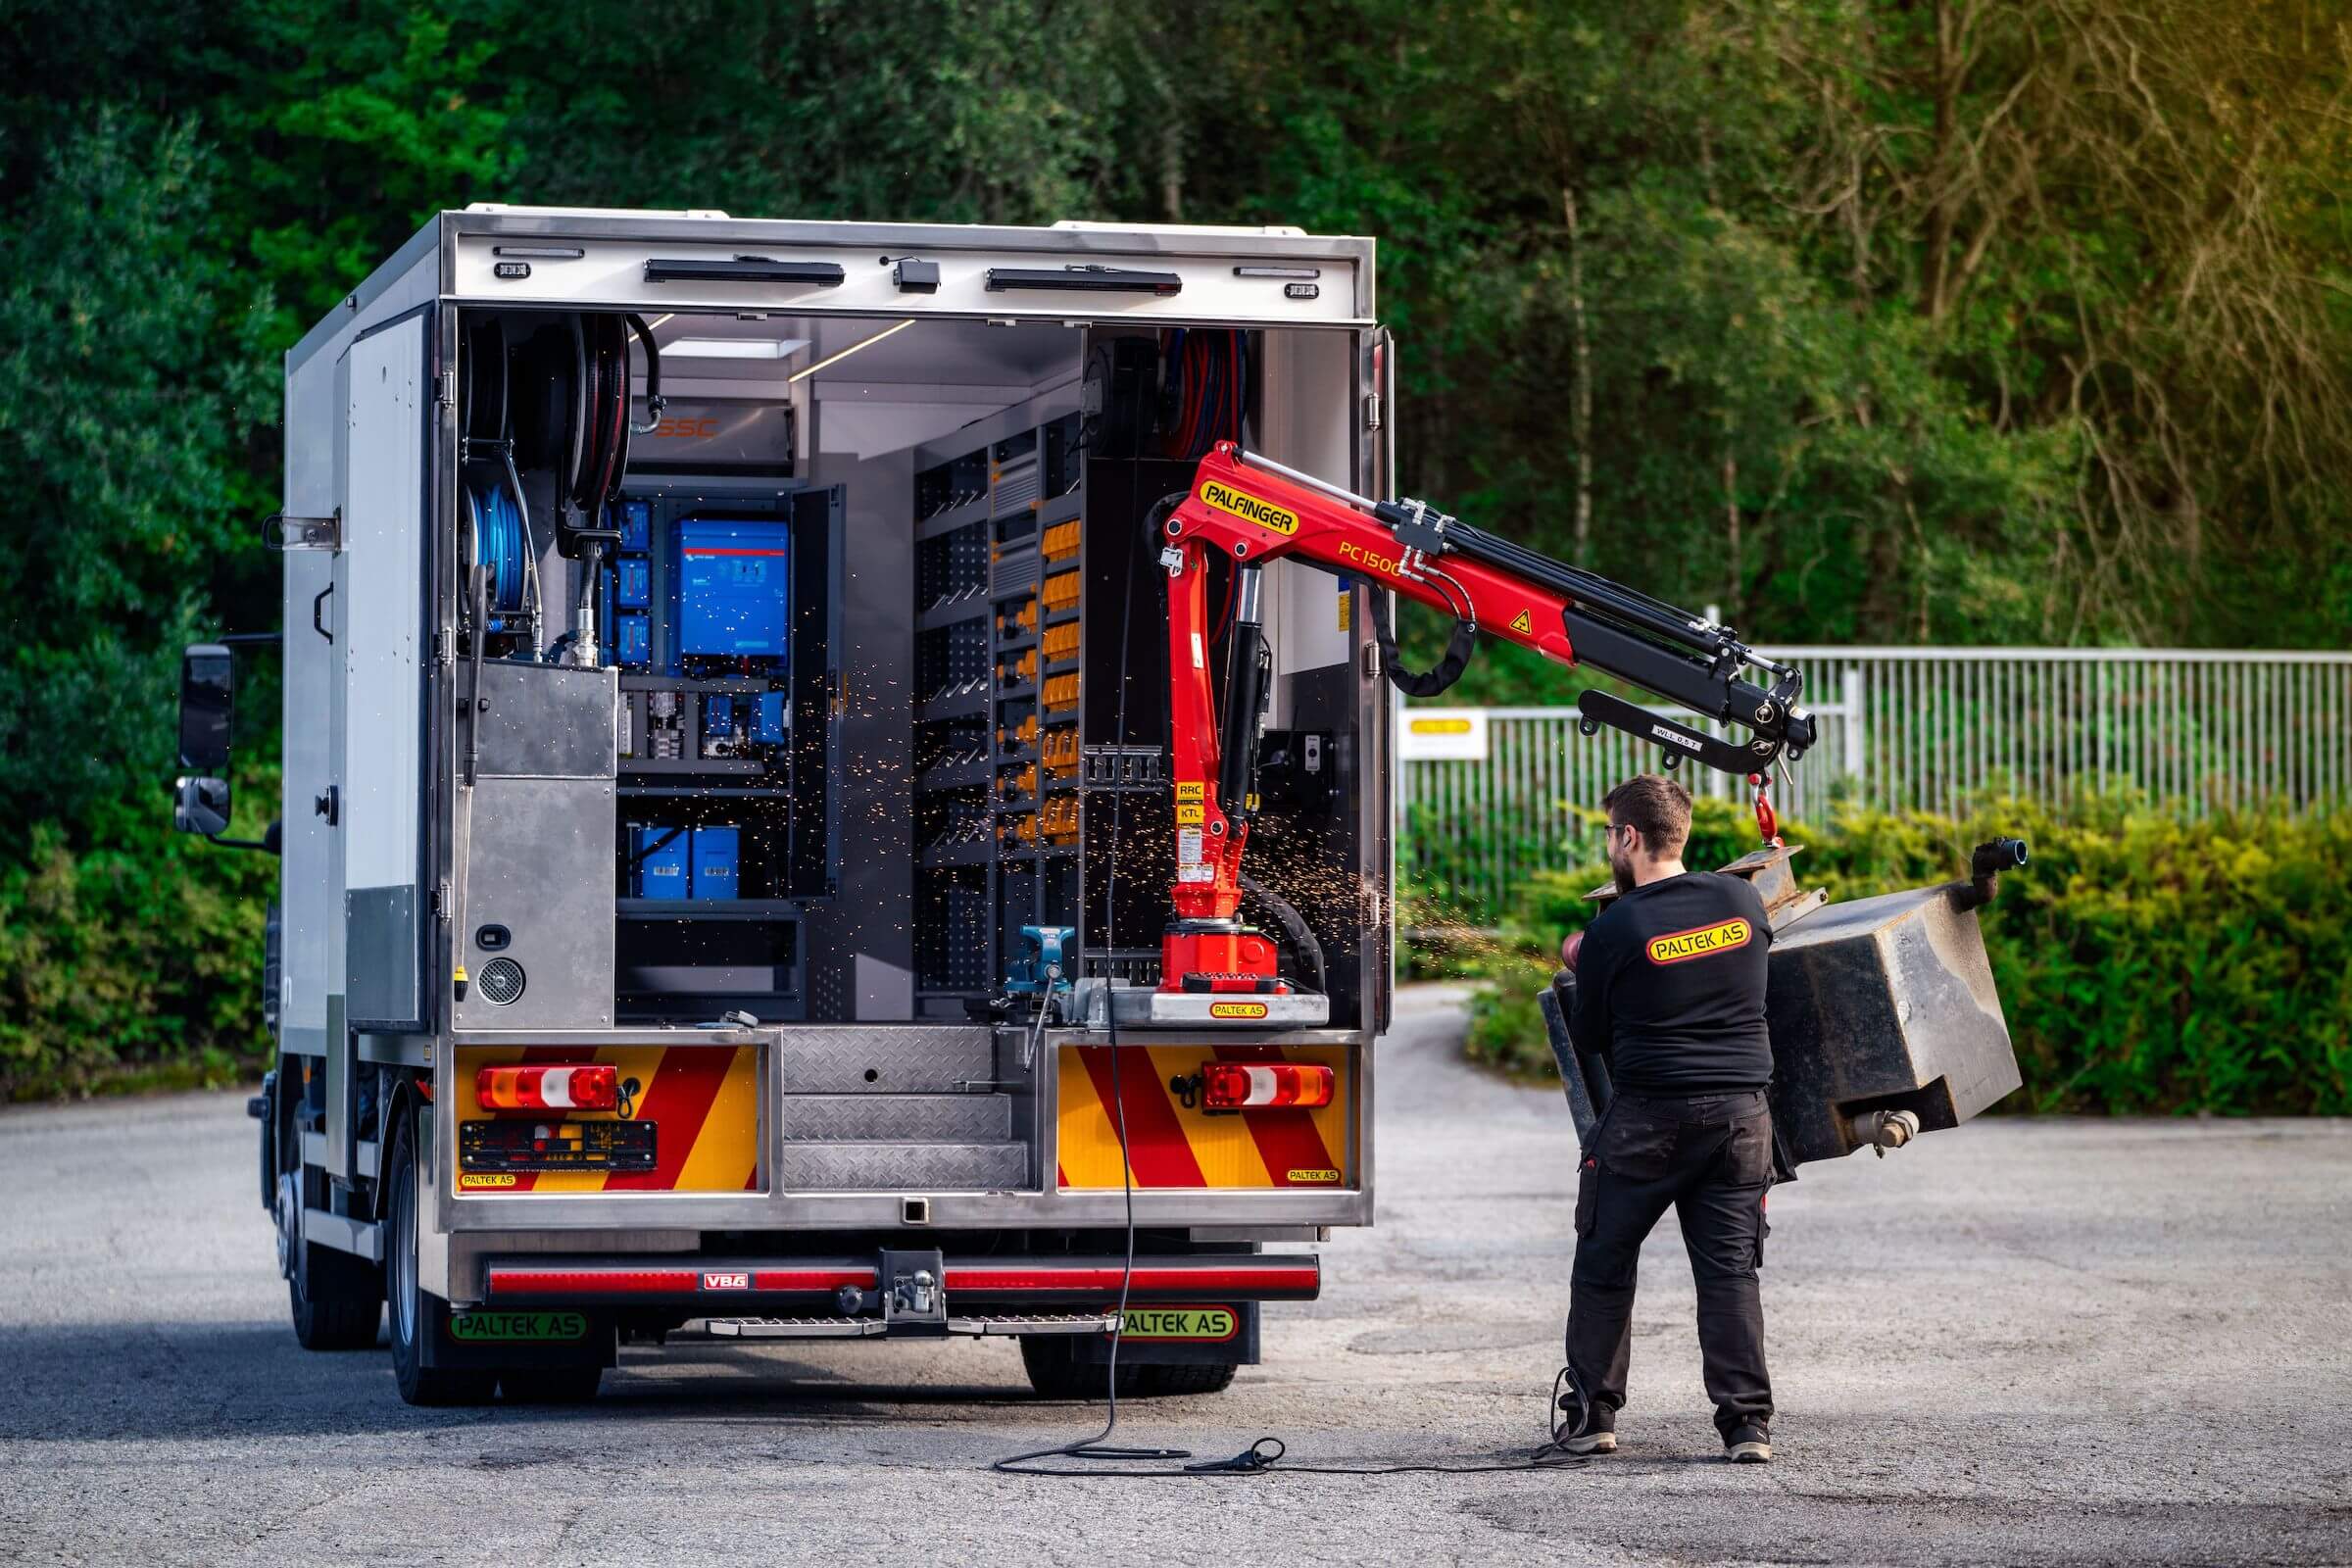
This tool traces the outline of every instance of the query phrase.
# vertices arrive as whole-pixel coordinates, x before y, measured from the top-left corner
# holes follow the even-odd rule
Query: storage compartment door
[[[396,1030],[423,1028],[422,976],[425,726],[423,702],[428,473],[427,419],[431,405],[427,362],[429,310],[401,319],[356,341],[348,352],[343,515],[342,659],[344,741],[340,811],[344,848],[346,1015],[353,1027]]]
[[[794,800],[791,888],[794,897],[834,897],[838,892],[841,848],[837,786],[845,764],[844,734],[849,700],[842,660],[846,497],[840,485],[798,492],[790,497],[795,558],[793,565]]]

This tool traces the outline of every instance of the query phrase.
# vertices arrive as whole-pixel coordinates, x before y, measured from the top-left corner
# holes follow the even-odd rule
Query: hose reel
[[[523,614],[527,607],[528,569],[524,561],[529,548],[528,533],[517,497],[494,470],[466,486],[469,529],[469,564],[487,567],[490,573],[487,599],[488,632],[512,630],[504,621]]]

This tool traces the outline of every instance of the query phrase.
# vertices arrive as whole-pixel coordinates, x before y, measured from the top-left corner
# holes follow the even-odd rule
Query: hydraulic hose
[[[1320,943],[1295,906],[1246,872],[1239,873],[1239,883],[1242,889],[1267,906],[1290,938],[1296,951],[1313,965],[1315,990],[1328,994],[1326,957]]]
[[[659,427],[666,407],[666,400],[661,390],[661,368],[659,347],[648,324],[640,315],[630,314],[625,317],[626,324],[637,336],[646,355],[649,420],[642,425],[631,423],[628,428],[635,435],[651,434]]]
[[[1446,691],[1461,677],[1477,648],[1478,630],[1472,621],[1456,618],[1445,656],[1429,672],[1410,672],[1400,662],[1382,589],[1370,588],[1372,627],[1387,677],[1399,691],[1410,697],[1431,697]]]

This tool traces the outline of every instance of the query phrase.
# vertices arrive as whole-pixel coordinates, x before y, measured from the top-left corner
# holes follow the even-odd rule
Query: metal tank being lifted
[[[1968,879],[1829,906],[1822,890],[1802,890],[1789,866],[1798,847],[1769,845],[1720,869],[1749,879],[1763,901],[1773,931],[1767,1020],[1776,1063],[1771,1098],[1781,1176],[1807,1161],[1840,1157],[1862,1148],[1896,1149],[1921,1132],[1954,1127],[2022,1086],[2022,1078],[1986,956],[1977,911],[1994,896],[1999,872],[2027,863],[2023,840],[1999,839],[1977,847]],[[1588,1138],[1611,1097],[1605,1064],[1575,1050],[1566,1025],[1574,1001],[1574,974],[1563,968],[1540,1001],[1580,1140]],[[1605,904],[1616,892],[1605,887],[1592,896]]]

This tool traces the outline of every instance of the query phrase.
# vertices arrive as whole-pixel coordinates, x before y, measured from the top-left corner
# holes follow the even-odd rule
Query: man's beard
[[[1617,891],[1622,895],[1635,891],[1637,885],[1631,858],[1612,857],[1610,862],[1611,871]]]

